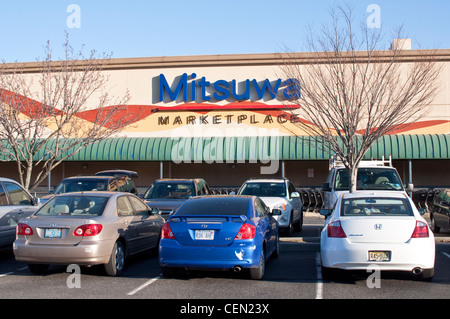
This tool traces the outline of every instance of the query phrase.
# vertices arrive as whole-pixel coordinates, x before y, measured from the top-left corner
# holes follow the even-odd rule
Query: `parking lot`
[[[308,213],[305,217],[303,230],[290,237],[282,237],[280,257],[267,261],[265,275],[262,281],[249,280],[246,274],[227,272],[191,272],[184,276],[173,278],[162,278],[157,257],[147,254],[138,255],[129,259],[123,275],[119,277],[107,277],[101,267],[81,268],[81,275],[66,266],[51,266],[47,275],[41,276],[31,274],[26,265],[16,261],[11,249],[1,249],[0,254],[0,294],[3,299],[176,299],[175,306],[168,310],[175,314],[188,309],[183,306],[201,305],[201,300],[214,299],[215,311],[225,313],[225,300],[243,301],[253,303],[263,302],[273,312],[285,303],[289,304],[298,299],[417,299],[447,299],[450,295],[450,233],[444,231],[436,237],[436,254],[435,275],[431,282],[415,281],[409,274],[399,273],[381,273],[378,279],[371,273],[350,273],[331,281],[322,280],[320,268],[320,245],[318,236],[324,220],[318,214]],[[226,310],[233,311],[230,305]]]

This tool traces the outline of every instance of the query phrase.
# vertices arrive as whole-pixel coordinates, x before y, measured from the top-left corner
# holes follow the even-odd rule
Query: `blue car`
[[[161,232],[161,238],[159,250],[159,260],[163,276],[171,276],[185,269],[206,269],[231,270],[238,272],[248,268],[251,279],[262,279],[264,272],[266,259],[271,256],[278,257],[279,249],[278,222],[272,216],[282,214],[279,210],[270,211],[261,199],[255,196],[208,196],[204,197],[194,197],[186,201],[178,210],[164,225]]]

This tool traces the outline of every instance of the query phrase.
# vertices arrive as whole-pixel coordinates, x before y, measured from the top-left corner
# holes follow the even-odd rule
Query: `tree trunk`
[[[352,193],[356,192],[357,190],[357,176],[358,168],[356,167],[352,167],[347,169],[348,170],[349,180],[349,192]]]

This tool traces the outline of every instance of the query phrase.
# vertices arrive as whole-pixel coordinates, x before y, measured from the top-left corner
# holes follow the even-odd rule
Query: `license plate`
[[[369,261],[383,262],[384,261],[390,261],[391,257],[391,252],[389,251],[369,251]]]
[[[62,232],[62,230],[61,229],[51,228],[47,228],[46,230],[45,228],[44,237],[47,238],[61,238]]]
[[[195,230],[195,240],[214,240],[214,230]]]

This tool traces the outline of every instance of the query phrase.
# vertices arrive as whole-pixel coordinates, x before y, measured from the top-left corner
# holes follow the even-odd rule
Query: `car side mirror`
[[[40,198],[39,198],[35,196],[32,198],[32,203],[35,207],[36,206],[40,204]]]
[[[151,208],[151,214],[153,214],[154,215],[159,213],[159,209],[157,208]]]
[[[329,183],[323,183],[322,188],[323,191],[326,192],[324,191],[330,192],[331,190]]]
[[[297,192],[292,192],[291,194],[291,198],[299,198],[300,196],[301,195]]]
[[[412,192],[414,189],[414,184],[410,183],[408,183],[406,189],[408,192]]]
[[[278,216],[282,214],[282,211],[279,209],[274,209],[269,213],[274,216]]]
[[[331,210],[329,209],[320,209],[319,213],[321,214],[319,215],[325,216],[329,216],[331,214]]]

